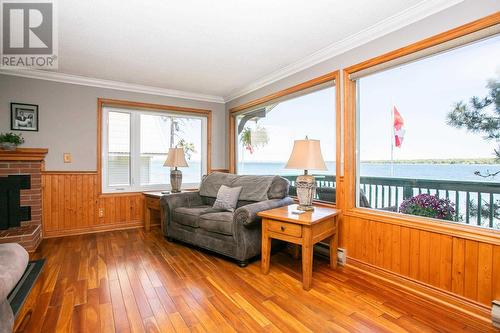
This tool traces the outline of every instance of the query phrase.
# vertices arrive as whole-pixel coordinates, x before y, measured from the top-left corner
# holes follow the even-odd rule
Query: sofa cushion
[[[199,221],[199,227],[204,230],[216,233],[227,235],[233,235],[233,212],[218,212],[216,213],[207,213],[200,216]]]
[[[239,196],[242,188],[240,187],[229,187],[222,185],[219,190],[217,196],[216,201],[212,207],[233,212],[237,206]]]
[[[282,177],[278,176],[274,176],[273,182],[272,183],[268,190],[267,195],[268,199],[281,199],[285,198],[288,194],[288,190],[290,183],[288,180]]]
[[[199,218],[201,214],[215,210],[210,206],[204,205],[203,206],[187,207],[179,207],[174,209],[173,216],[173,220],[178,223],[192,227],[197,228],[199,227]]]
[[[250,175],[239,175],[216,172],[204,177],[200,186],[200,195],[204,197],[216,197],[219,189],[223,185],[234,187],[241,186],[242,189],[239,200],[256,202],[274,198],[282,198],[286,196],[288,191],[288,181],[282,177],[276,176]]]

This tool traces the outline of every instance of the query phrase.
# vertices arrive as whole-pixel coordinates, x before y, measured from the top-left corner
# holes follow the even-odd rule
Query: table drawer
[[[302,235],[302,228],[300,225],[284,222],[269,220],[268,221],[268,231],[269,231],[290,236],[295,237],[301,237]]]
[[[160,210],[160,201],[158,198],[154,198],[146,197],[146,207],[152,209]]]

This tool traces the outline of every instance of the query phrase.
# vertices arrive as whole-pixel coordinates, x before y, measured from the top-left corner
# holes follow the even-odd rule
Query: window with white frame
[[[192,188],[198,186],[202,175],[207,172],[207,117],[174,112],[164,112],[112,107],[103,107],[102,118],[102,189],[104,193],[170,189],[170,167],[163,167],[169,148],[174,147],[183,147],[189,167],[182,168],[183,176],[183,188]]]

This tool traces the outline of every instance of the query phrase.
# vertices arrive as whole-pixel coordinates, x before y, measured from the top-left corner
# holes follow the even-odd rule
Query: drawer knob
[[[281,226],[281,231],[285,231],[285,227],[283,226]]]

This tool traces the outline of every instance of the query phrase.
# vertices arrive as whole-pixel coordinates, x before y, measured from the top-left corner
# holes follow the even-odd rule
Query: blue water
[[[390,164],[384,163],[361,163],[361,176],[384,177],[404,178],[417,179],[430,179],[453,180],[481,182],[495,182],[500,184],[500,174],[494,177],[484,178],[474,175],[475,170],[483,173],[500,171],[500,164],[394,164],[392,172]],[[285,162],[246,162],[238,165],[238,173],[243,174],[270,175],[270,174],[291,175],[297,175],[303,172],[299,170],[284,169]],[[183,173],[183,181],[187,183],[196,183],[200,181],[201,177],[201,165],[199,161],[188,161],[189,167],[181,169]],[[165,181],[169,176],[169,168],[163,167],[163,160],[159,161],[153,160],[151,167],[151,177],[152,183],[160,183]],[[328,171],[314,171],[314,174],[322,174],[335,175],[335,162],[326,162]]]
[[[389,163],[361,163],[360,167],[361,171],[361,176],[382,177],[407,178],[416,179],[434,179],[449,180],[495,182],[500,183],[500,174],[495,177],[483,178],[474,174],[475,170],[483,173],[500,171],[500,164],[394,164],[392,171]],[[263,163],[251,162],[246,162],[238,165],[238,173],[243,174],[267,174],[296,175],[302,172],[299,170],[284,169],[285,162],[267,162]],[[335,175],[335,162],[326,162],[328,171],[314,171],[313,174],[324,174]]]

